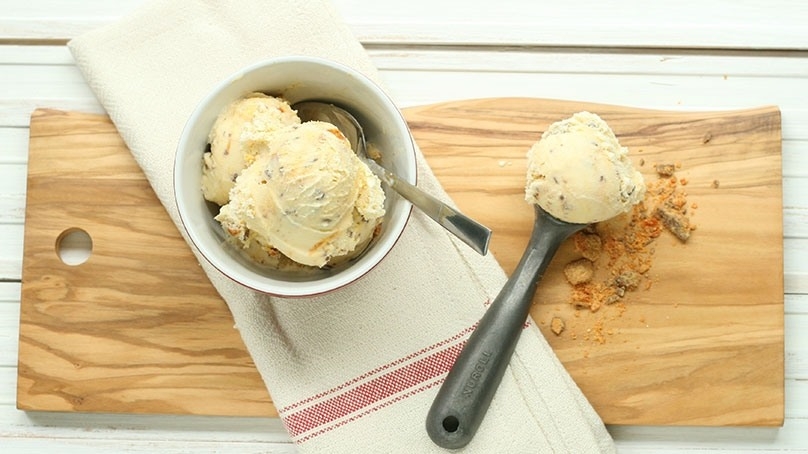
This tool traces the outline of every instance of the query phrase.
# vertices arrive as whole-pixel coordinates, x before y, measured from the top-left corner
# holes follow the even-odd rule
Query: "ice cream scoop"
[[[461,448],[471,441],[485,414],[508,365],[529,312],[538,283],[558,248],[566,238],[587,225],[563,222],[551,216],[535,205],[535,219],[530,241],[517,267],[481,319],[442,385],[428,413],[426,427],[430,438],[439,446],[449,449]]]
[[[610,128],[595,114],[582,113],[552,125],[529,151],[526,193],[527,200],[534,204],[535,218],[529,243],[518,265],[476,327],[443,383],[427,415],[426,428],[431,439],[439,446],[449,449],[461,448],[470,442],[481,423],[509,363],[525,321],[528,316],[537,285],[555,253],[564,240],[590,223],[606,220],[626,210],[641,200],[645,187],[641,175],[634,170]]]
[[[347,111],[330,103],[315,101],[306,101],[292,105],[302,122],[314,120],[328,122],[337,126],[349,140],[354,150],[365,162],[372,172],[390,187],[439,224],[473,249],[482,255],[487,253],[491,230],[483,225],[413,185],[403,180],[368,157],[366,140],[363,129],[357,119]]]

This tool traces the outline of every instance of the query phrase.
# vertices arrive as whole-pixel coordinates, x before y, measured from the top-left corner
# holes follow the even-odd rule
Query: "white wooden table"
[[[546,97],[671,110],[721,110],[778,104],[782,112],[785,238],[786,418],[783,428],[609,427],[621,452],[663,453],[702,452],[808,452],[808,2],[797,0],[686,0],[669,2],[580,0],[576,2],[551,2],[530,0],[460,1],[409,0],[405,1],[334,0],[335,5],[366,47],[401,107],[458,99],[498,96]],[[22,261],[29,115],[36,106],[102,112],[63,43],[84,31],[115,20],[140,5],[144,0],[24,0],[0,0],[0,448],[4,452],[191,452],[295,452],[278,419],[27,413],[15,409],[15,400],[21,265]]]

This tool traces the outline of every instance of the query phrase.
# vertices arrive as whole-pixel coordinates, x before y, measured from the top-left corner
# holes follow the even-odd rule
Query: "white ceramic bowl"
[[[367,77],[348,67],[331,61],[316,58],[296,56],[267,60],[245,68],[220,83],[201,102],[189,118],[180,138],[175,161],[174,176],[176,203],[182,223],[190,239],[209,263],[236,282],[264,293],[289,297],[316,295],[340,288],[362,277],[385,257],[401,235],[411,211],[411,204],[386,187],[386,214],[380,232],[362,255],[342,265],[306,273],[276,270],[255,263],[225,239],[221,226],[214,218],[218,211],[218,206],[204,200],[201,190],[202,156],[206,148],[209,131],[222,108],[232,101],[252,92],[258,91],[284,98],[292,104],[306,100],[325,100],[341,106],[355,115],[362,125],[369,142],[374,143],[383,154],[382,164],[413,185],[416,179],[416,166],[414,146],[411,135],[402,114],[387,95]]]

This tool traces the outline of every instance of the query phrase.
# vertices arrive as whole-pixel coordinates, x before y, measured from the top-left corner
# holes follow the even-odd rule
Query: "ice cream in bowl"
[[[241,70],[216,86],[199,104],[190,117],[180,137],[174,168],[174,183],[177,208],[187,237],[211,265],[238,283],[268,294],[288,297],[317,295],[346,286],[365,275],[387,256],[404,229],[411,210],[410,203],[383,186],[380,181],[354,153],[348,140],[334,124],[318,121],[302,121],[291,106],[310,99],[325,100],[350,111],[362,124],[368,140],[380,153],[382,162],[411,184],[416,182],[415,147],[403,116],[383,90],[365,76],[348,67],[323,59],[297,56],[267,60]]]

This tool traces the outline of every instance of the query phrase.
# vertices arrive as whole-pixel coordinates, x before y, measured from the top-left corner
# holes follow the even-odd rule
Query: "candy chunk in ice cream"
[[[263,251],[270,252],[276,249],[297,263],[320,267],[351,257],[361,252],[371,239],[384,214],[384,194],[379,180],[355,154],[346,138],[332,124],[312,121],[263,135],[263,141],[256,136],[253,145],[262,149],[255,161],[242,172],[230,193],[230,201],[222,207],[217,217],[226,231],[248,250],[254,250],[256,242]]]
[[[584,224],[603,221],[630,210],[633,205],[644,199],[645,185],[642,175],[634,169],[627,155],[628,150],[620,145],[611,128],[598,115],[587,112],[580,112],[567,119],[552,124],[528,152],[528,165],[526,191],[526,200],[530,203],[537,204],[546,212],[562,221]]]
[[[260,93],[252,93],[229,104],[218,116],[209,135],[210,150],[203,155],[202,189],[205,199],[224,206],[228,201],[228,195],[238,175],[255,160],[262,147],[256,144],[254,138],[273,132],[288,126],[301,123],[296,113],[285,100]]]

